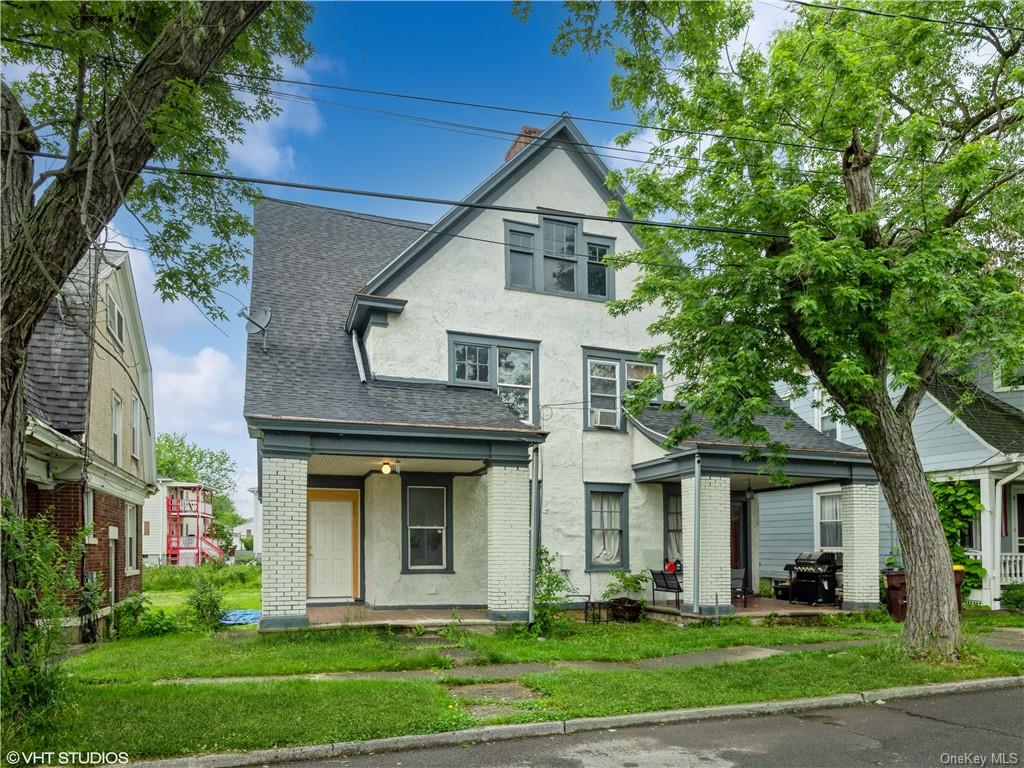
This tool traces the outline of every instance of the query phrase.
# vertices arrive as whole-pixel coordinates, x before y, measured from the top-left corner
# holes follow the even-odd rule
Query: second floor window
[[[141,412],[141,404],[138,398],[133,396],[131,403],[131,424],[130,422],[131,456],[138,458],[141,454],[141,434],[140,430]]]
[[[838,441],[842,441],[842,426],[830,412],[834,402],[822,387],[816,387],[815,392],[815,403],[814,407],[815,417],[815,427],[822,433]]]
[[[124,317],[114,298],[112,288],[108,285],[106,289],[106,317],[108,330],[113,336],[119,344],[123,345],[125,336]]]
[[[122,401],[115,391],[112,395],[111,423],[112,429],[112,461],[115,466],[121,466],[123,416]]]
[[[589,400],[590,422],[592,426],[618,428],[619,424],[619,405],[620,395],[618,387],[619,371],[619,363],[616,361],[588,360],[589,376]]]
[[[536,417],[537,394],[536,365],[538,343],[508,339],[451,334],[450,339],[450,382],[456,384],[493,388],[516,417],[524,421],[531,421]]]
[[[596,348],[584,347],[584,429],[594,429],[624,430],[625,424],[622,409],[623,394],[635,388],[648,376],[657,374],[660,370],[660,362],[644,362],[637,359],[637,353]]]

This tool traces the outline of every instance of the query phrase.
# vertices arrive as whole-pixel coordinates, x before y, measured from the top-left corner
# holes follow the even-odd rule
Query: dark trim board
[[[759,475],[763,473],[763,462],[749,461],[743,458],[744,447],[738,446],[701,446],[688,447],[655,460],[634,464],[633,469],[636,482],[661,482],[679,477],[692,477],[694,473],[694,462],[697,455],[701,458],[701,475],[731,476],[737,474]],[[801,452],[791,454],[782,469],[790,477],[805,477],[843,482],[877,483],[877,477],[868,457],[854,457],[825,452]]]

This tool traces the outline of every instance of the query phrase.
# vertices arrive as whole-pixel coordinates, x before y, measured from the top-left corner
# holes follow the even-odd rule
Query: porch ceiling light
[[[392,470],[391,464],[388,462],[384,462],[381,467],[381,473],[384,475],[389,475]]]

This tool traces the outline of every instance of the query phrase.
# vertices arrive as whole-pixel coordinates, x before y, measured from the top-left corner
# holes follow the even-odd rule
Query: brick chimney
[[[542,133],[542,129],[533,127],[528,125],[524,125],[505,155],[505,161],[507,162],[530,144],[533,139]]]

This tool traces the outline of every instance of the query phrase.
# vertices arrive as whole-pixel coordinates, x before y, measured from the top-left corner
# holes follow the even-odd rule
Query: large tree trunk
[[[237,2],[204,2],[199,18],[186,16],[185,11],[168,23],[126,82],[88,142],[52,181],[36,205],[27,196],[33,179],[31,158],[14,150],[38,149],[21,132],[27,127],[16,99],[5,85],[3,89],[3,215],[0,290],[0,343],[3,348],[0,441],[0,496],[11,500],[13,514],[24,514],[24,439],[25,429],[24,380],[26,353],[31,333],[58,290],[120,206],[125,191],[131,185],[155,149],[148,125],[154,111],[165,102],[176,81],[198,82],[229,49],[243,30],[269,6],[267,1]],[[3,617],[8,643],[4,665],[25,661],[24,633],[32,607],[14,594],[20,580],[8,557],[3,557]]]
[[[24,398],[25,353],[28,338],[8,346],[6,336],[0,362],[0,500],[9,500],[11,505],[3,514],[22,513],[25,509],[24,440],[26,421]],[[19,221],[31,204],[31,189],[34,163],[31,156],[14,150],[34,151],[39,149],[38,141],[30,129],[29,122],[6,83],[1,83],[0,111],[3,123],[0,129],[0,173],[2,177],[0,196],[4,226],[0,226],[0,252],[6,253],[14,234],[12,223]],[[3,623],[11,630],[3,657],[6,666],[24,657],[24,631],[30,619],[29,604],[6,585],[19,583],[12,559],[4,557],[2,563]],[[6,534],[0,540],[0,552],[6,551],[9,543]],[[4,327],[9,321],[5,306],[0,308]]]
[[[943,531],[936,504],[916,448],[911,427],[912,416],[906,417],[895,408],[884,392],[871,405],[877,419],[876,424],[858,428],[873,462],[891,512],[901,546],[907,579],[908,611],[904,631],[904,645],[915,655],[938,655],[945,658],[956,658],[960,648],[960,626],[950,551]]]

